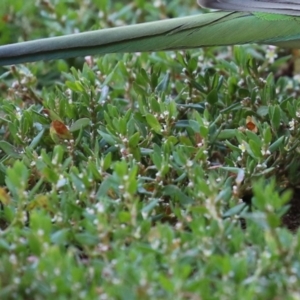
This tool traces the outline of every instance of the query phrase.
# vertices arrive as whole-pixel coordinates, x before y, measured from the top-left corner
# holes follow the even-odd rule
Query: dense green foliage
[[[300,162],[299,146],[300,122],[299,81],[283,70],[291,59],[289,52],[279,49],[252,45],[246,46],[201,49],[184,52],[129,54],[36,63],[0,69],[0,185],[0,299],[289,299],[299,299],[300,243],[298,232],[292,233],[281,225],[281,217],[287,210],[292,191],[300,182],[299,166]],[[2,0],[0,6],[0,44],[48,36],[53,36],[87,30],[201,13],[194,0],[122,1],[98,0],[73,1],[61,0],[44,1]],[[69,126],[68,140],[52,139],[49,133],[51,120],[44,114],[45,109],[55,113],[61,122]]]

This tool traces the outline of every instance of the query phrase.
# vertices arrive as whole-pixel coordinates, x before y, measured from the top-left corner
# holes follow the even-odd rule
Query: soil
[[[294,189],[294,193],[292,198],[289,204],[290,204],[290,208],[288,212],[282,217],[282,224],[289,229],[294,232],[297,230],[300,225],[300,190],[298,189]]]

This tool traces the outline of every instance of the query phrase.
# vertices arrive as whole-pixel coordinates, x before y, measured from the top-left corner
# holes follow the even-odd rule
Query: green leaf
[[[254,155],[255,158],[258,158],[262,157],[262,154],[260,145],[255,142],[254,140],[250,140],[249,143],[250,149],[251,147],[251,152],[249,152],[250,155]]]
[[[22,191],[26,189],[28,184],[28,179],[30,175],[30,173],[28,169],[23,162],[19,161],[16,161],[12,167],[8,168],[7,169],[7,173],[6,182],[8,187],[12,192],[16,192],[18,190]]]
[[[156,133],[161,134],[162,128],[160,124],[156,118],[151,114],[147,114],[146,117],[147,122],[151,128],[152,129],[153,129]]]
[[[86,127],[90,125],[91,122],[89,118],[83,118],[76,120],[72,125],[69,130],[70,132],[74,132]]]
[[[218,102],[218,91],[215,89],[212,90],[212,92],[211,90],[207,96],[207,102],[211,104],[212,105],[213,105]]]
[[[131,136],[129,140],[129,146],[132,147],[136,147],[138,145],[140,138],[140,134],[141,133],[137,132]]]
[[[29,148],[34,149],[35,149],[40,142],[45,132],[45,129],[42,129],[32,140],[29,146]]]
[[[271,123],[275,130],[279,130],[278,129],[280,125],[280,116],[281,112],[280,111],[280,107],[278,105],[274,105],[269,107],[269,112]]]
[[[240,214],[246,207],[247,209],[247,204],[245,203],[242,203],[238,204],[228,210],[223,214],[223,218],[232,217],[232,216]]]
[[[109,134],[102,131],[98,130],[99,134],[102,136],[105,141],[111,145],[115,145],[117,141],[115,137]]]
[[[17,159],[22,157],[22,155],[18,153],[12,145],[5,141],[0,141],[0,148],[8,155],[13,158]]]
[[[281,145],[283,145],[286,138],[285,136],[282,136],[279,138],[270,145],[269,150],[272,153],[279,149]]]
[[[70,82],[72,81],[66,81],[66,83],[65,83],[67,87],[71,89],[72,91],[77,92],[84,92],[84,88],[81,82],[79,81]]]

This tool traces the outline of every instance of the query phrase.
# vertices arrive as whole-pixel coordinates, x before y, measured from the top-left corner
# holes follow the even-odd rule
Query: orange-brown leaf
[[[71,134],[69,130],[65,124],[57,120],[53,120],[51,125],[55,131],[58,136],[62,138],[71,138]]]

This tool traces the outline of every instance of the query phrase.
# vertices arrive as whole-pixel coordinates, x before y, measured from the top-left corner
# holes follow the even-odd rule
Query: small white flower
[[[242,145],[241,143],[238,147],[243,153],[247,150],[246,149],[244,142]]]
[[[274,63],[275,60],[278,56],[276,52],[276,47],[274,46],[269,46],[267,51],[266,53],[266,57],[271,64]]]
[[[295,121],[293,118],[289,123],[290,130],[294,130],[295,122]]]
[[[298,83],[300,83],[300,74],[297,74],[293,76],[293,79]]]

